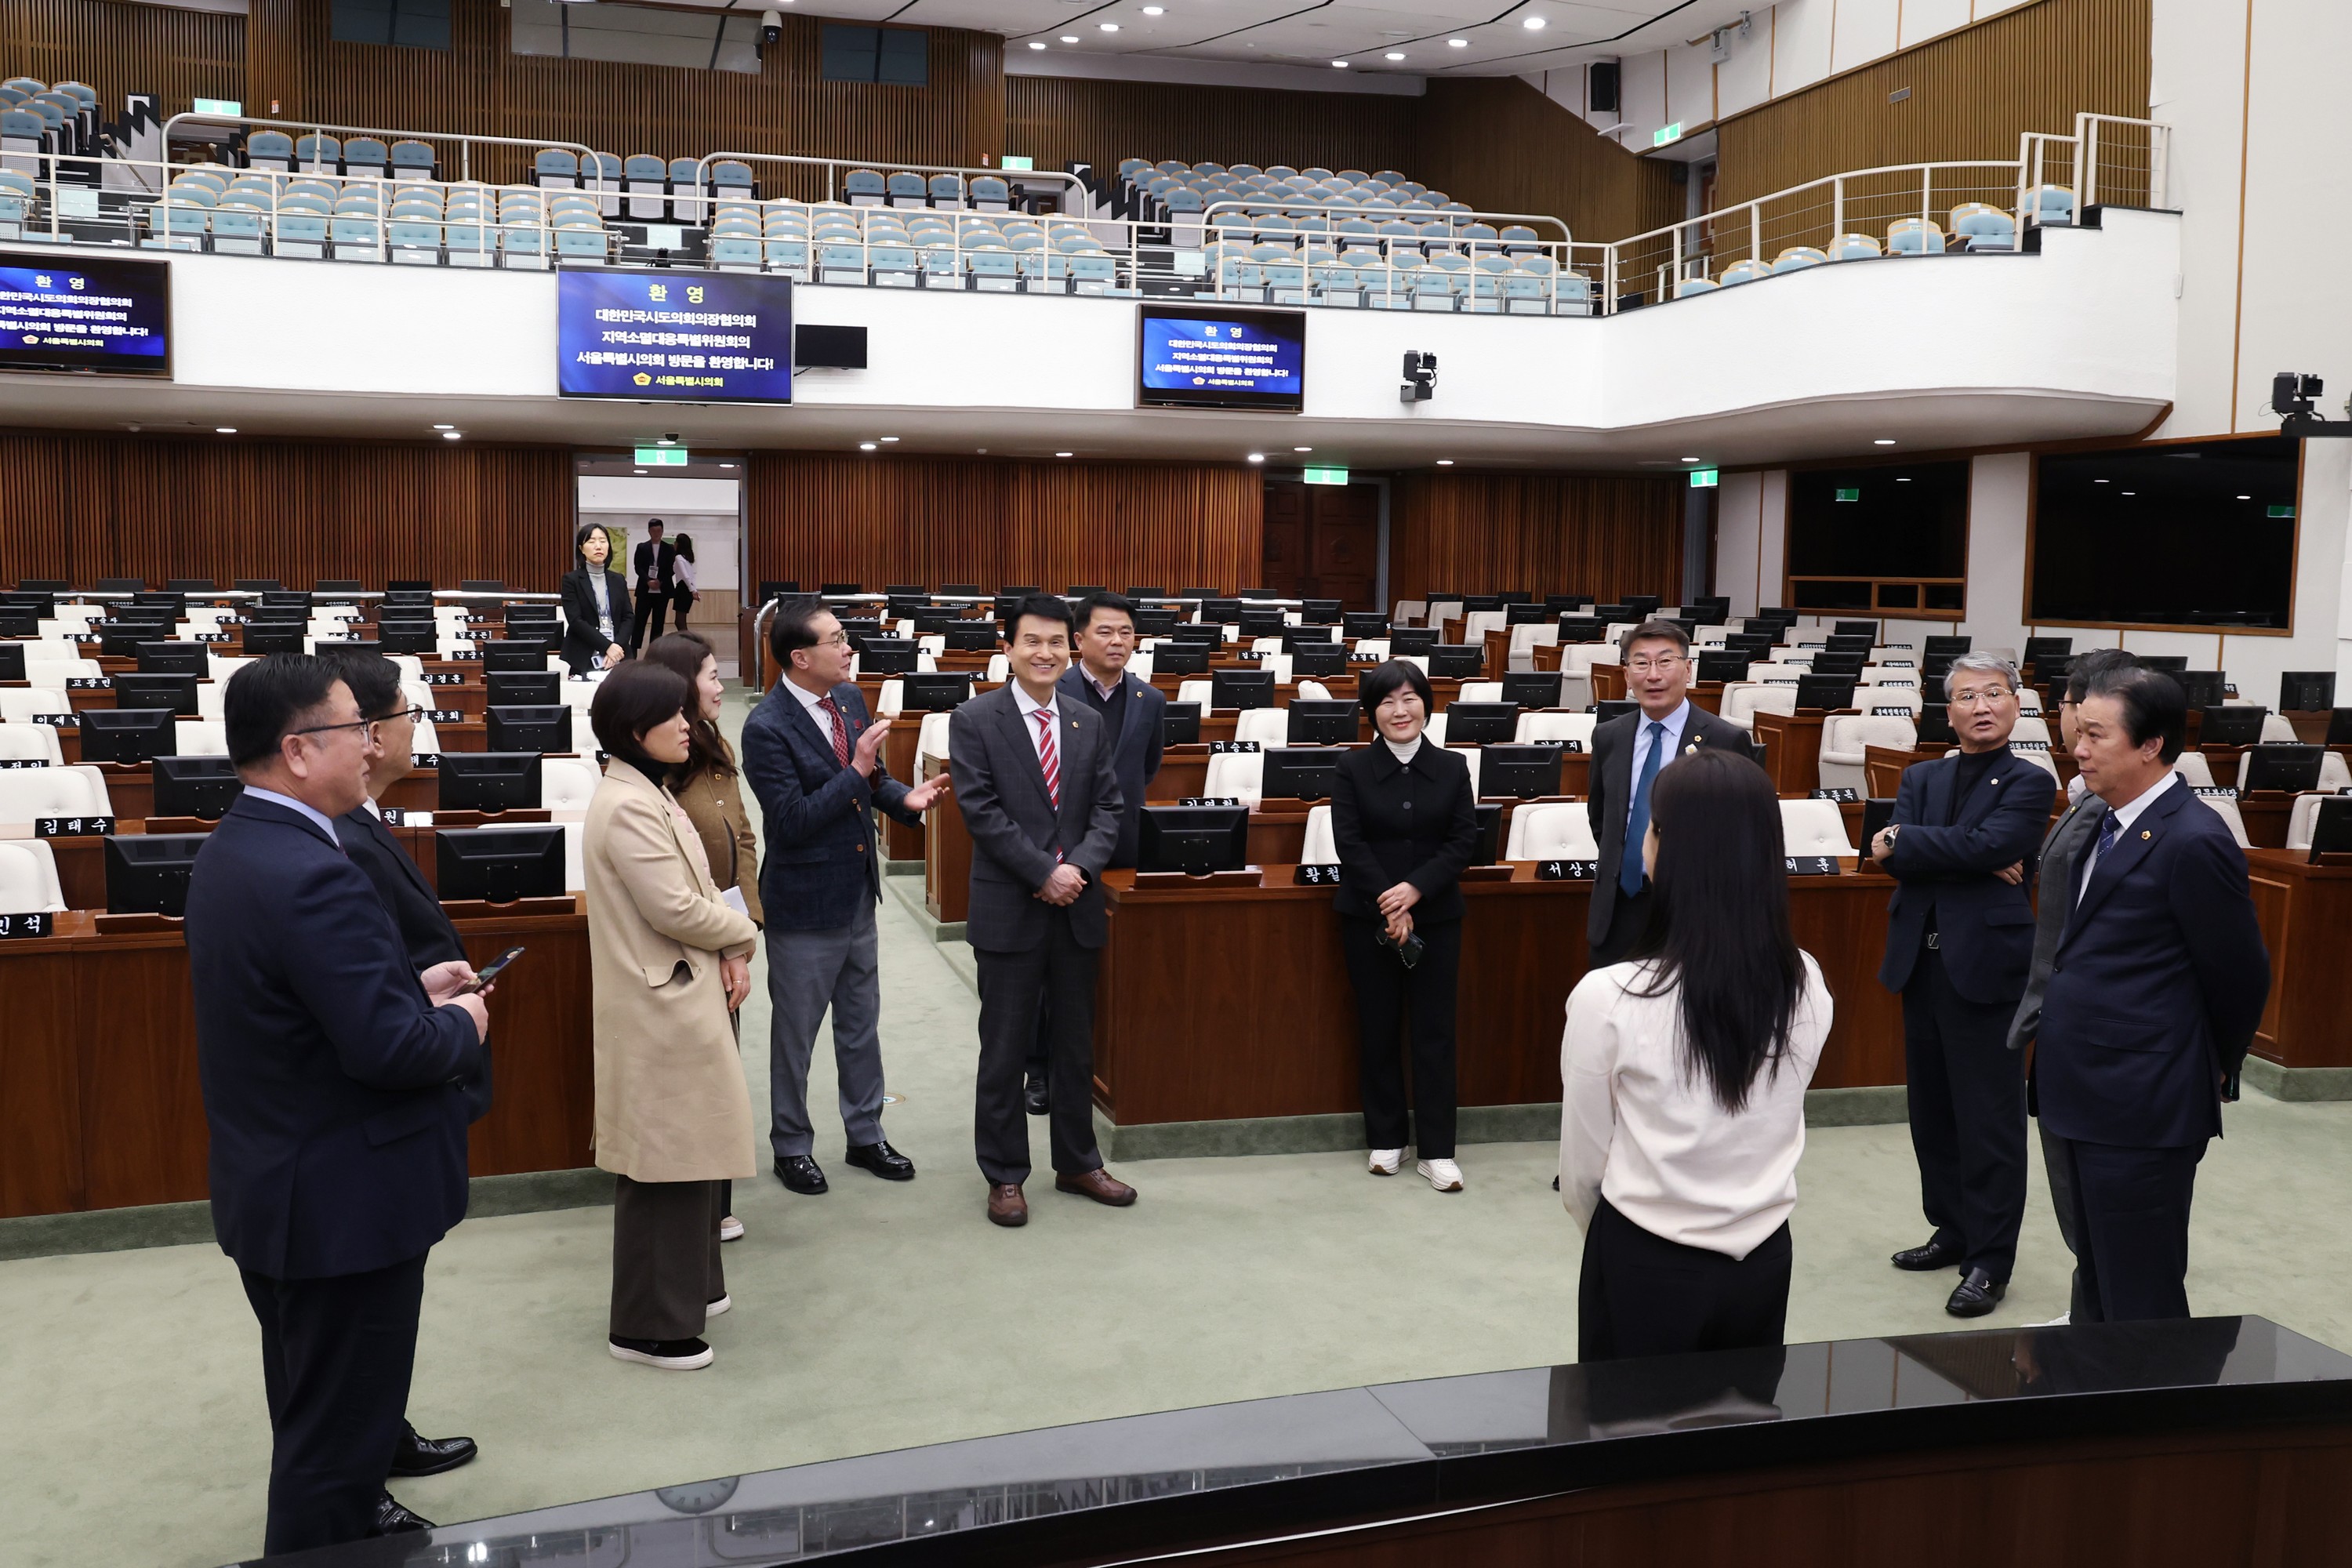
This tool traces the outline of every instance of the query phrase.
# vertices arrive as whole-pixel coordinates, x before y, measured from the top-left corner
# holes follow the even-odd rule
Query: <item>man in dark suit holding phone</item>
[[[1600,856],[1588,920],[1591,963],[1596,967],[1617,962],[1630,950],[1647,921],[1652,894],[1643,866],[1642,844],[1650,818],[1650,791],[1658,771],[1698,745],[1730,747],[1751,755],[1748,736],[1736,726],[1687,701],[1692,669],[1687,635],[1675,623],[1651,619],[1624,635],[1620,644],[1629,694],[1640,708],[1595,728],[1586,808]]]
[[[2042,897],[2070,900],[2036,1026],[2032,1087],[2045,1131],[2062,1141],[2074,1201],[2084,1309],[2074,1322],[2189,1317],[2185,1281],[2194,1174],[2210,1139],[2221,1131],[2221,1104],[2237,1097],[2240,1069],[2269,996],[2271,968],[2249,889],[2246,860],[2221,818],[2198,800],[2174,769],[2186,732],[2186,697],[2179,682],[2145,668],[2095,673],[2077,709],[2074,755],[2089,790],[2105,804],[2097,830],[2063,888],[2045,882]]]
[[[467,1102],[460,1083],[482,1070],[488,1013],[483,996],[463,991],[473,972],[460,961],[416,973],[370,879],[345,854],[333,822],[365,800],[370,725],[331,663],[307,655],[275,655],[237,670],[224,694],[226,739],[245,789],[198,854],[190,883],[185,922],[202,1088],[210,1138],[209,1192],[217,1240],[237,1265],[258,1323],[274,1441],[265,1551],[273,1554],[428,1526],[393,1500],[383,1486],[399,1444],[413,1365],[426,1253],[466,1212]]]
[[[647,538],[635,546],[631,581],[635,613],[630,629],[629,653],[635,655],[648,639],[656,640],[663,635],[666,614],[675,595],[675,548],[664,540],[664,521],[654,518],[647,523]]]

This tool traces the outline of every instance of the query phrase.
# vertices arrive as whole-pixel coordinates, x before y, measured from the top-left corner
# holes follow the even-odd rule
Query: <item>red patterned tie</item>
[[[829,698],[823,702],[830,720],[833,748],[840,765],[846,767],[850,764],[850,749],[842,713],[834,700]]]
[[[1058,752],[1052,722],[1053,715],[1050,710],[1039,709],[1033,714],[1041,726],[1038,745],[1040,764],[1051,802],[1058,810],[1059,793]]]

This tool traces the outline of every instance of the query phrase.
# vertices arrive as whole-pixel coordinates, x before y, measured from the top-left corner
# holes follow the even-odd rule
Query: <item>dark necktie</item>
[[[836,703],[829,696],[823,703],[829,719],[833,749],[840,764],[846,768],[850,763],[850,750],[843,716]]]
[[[1649,748],[1631,800],[1621,863],[1620,887],[1628,897],[1638,894],[1644,879],[1643,847],[1650,818],[1652,787],[1662,764],[1665,731],[1662,721],[1653,721],[1648,725]]]

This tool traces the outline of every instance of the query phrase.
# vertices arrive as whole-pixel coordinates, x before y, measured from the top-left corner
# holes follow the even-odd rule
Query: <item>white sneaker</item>
[[[719,1229],[719,1239],[722,1242],[739,1241],[745,1234],[745,1228],[740,1218],[730,1215],[722,1218]]]
[[[1417,1173],[1430,1182],[1433,1188],[1441,1192],[1458,1192],[1464,1189],[1464,1178],[1456,1163],[1452,1158],[1417,1161]]]
[[[725,1313],[731,1309],[731,1294],[723,1294],[719,1298],[709,1301],[706,1306],[706,1321]]]
[[[2047,1327],[2071,1326],[2071,1310],[2046,1321],[2033,1326]]]
[[[1395,1175],[1401,1170],[1403,1149],[1373,1149],[1370,1154],[1369,1168],[1370,1173],[1381,1176]]]

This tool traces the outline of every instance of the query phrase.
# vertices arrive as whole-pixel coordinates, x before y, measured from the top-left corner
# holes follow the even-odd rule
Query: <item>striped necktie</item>
[[[1050,710],[1042,709],[1034,710],[1034,716],[1039,724],[1038,758],[1051,803],[1058,810],[1059,794],[1058,752],[1052,722],[1053,715]]]

